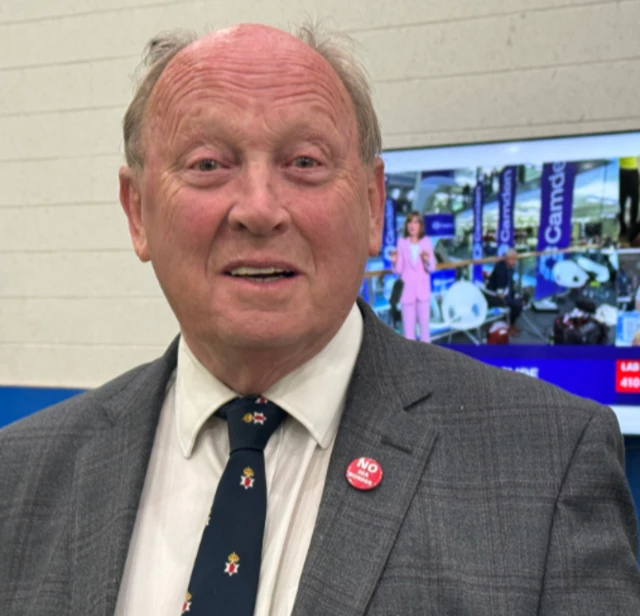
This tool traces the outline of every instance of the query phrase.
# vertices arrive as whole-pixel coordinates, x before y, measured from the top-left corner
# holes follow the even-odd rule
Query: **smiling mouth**
[[[265,267],[259,268],[253,267],[241,266],[224,273],[227,275],[235,278],[247,280],[254,282],[273,282],[287,278],[291,278],[295,276],[295,272],[273,267]]]

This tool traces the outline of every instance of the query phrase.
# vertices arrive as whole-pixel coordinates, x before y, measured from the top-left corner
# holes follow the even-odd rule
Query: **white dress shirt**
[[[168,387],[155,438],[117,602],[115,616],[180,616],[202,533],[218,483],[230,453],[226,421],[212,416],[219,407],[238,395],[209,373],[195,357],[181,337],[176,372]],[[344,406],[347,389],[361,344],[363,324],[359,310],[355,304],[338,333],[320,353],[261,394],[283,408],[290,415],[272,436],[265,450],[268,502],[260,580],[254,616],[285,616],[291,613],[320,503],[333,444]]]
[[[411,242],[410,245],[411,254],[412,258],[412,261],[414,265],[417,263],[420,256],[420,252],[421,248],[419,244],[420,243],[415,243]]]

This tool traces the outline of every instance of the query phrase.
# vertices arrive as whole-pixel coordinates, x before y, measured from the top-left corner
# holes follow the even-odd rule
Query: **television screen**
[[[640,131],[609,134],[384,151],[387,196],[381,254],[370,259],[360,293],[380,318],[405,336],[452,347],[487,363],[549,381],[577,395],[588,397],[615,408],[624,434],[640,434],[640,242],[638,157],[640,153]]]

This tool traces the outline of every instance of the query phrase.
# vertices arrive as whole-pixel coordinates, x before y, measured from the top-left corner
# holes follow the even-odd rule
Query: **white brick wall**
[[[121,162],[120,120],[131,93],[131,79],[145,42],[157,31],[186,26],[199,32],[241,21],[263,22],[285,28],[308,16],[327,18],[329,25],[352,34],[371,73],[386,147],[394,147],[638,128],[640,124],[638,93],[640,81],[640,0],[322,0],[237,0],[231,3],[223,0],[1,0],[0,5],[0,384],[91,386],[160,353],[177,329],[149,266],[140,265],[131,251],[125,221],[117,201],[117,170]]]

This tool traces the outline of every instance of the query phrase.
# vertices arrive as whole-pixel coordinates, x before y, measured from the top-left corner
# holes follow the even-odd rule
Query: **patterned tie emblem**
[[[246,467],[243,471],[242,477],[241,478],[240,485],[247,489],[253,488],[255,480],[254,477],[255,473],[250,467]]]
[[[224,572],[230,576],[238,573],[240,567],[239,563],[240,559],[238,555],[234,552],[228,556],[228,560],[225,564]]]
[[[190,593],[188,591],[186,594],[185,600],[183,604],[182,613],[183,614],[190,612],[191,602],[192,597]]]
[[[266,418],[265,414],[261,412],[255,412],[253,413],[247,413],[242,417],[242,421],[248,424],[252,423],[255,424],[264,425]]]
[[[253,616],[260,571],[262,546],[267,504],[266,483],[264,464],[264,446],[287,414],[281,408],[261,397],[238,398],[225,405],[218,413],[227,420],[230,446],[230,456],[220,479],[212,507],[205,525],[183,608],[182,614],[189,612],[191,616],[209,616],[213,614],[232,614],[236,616]]]

